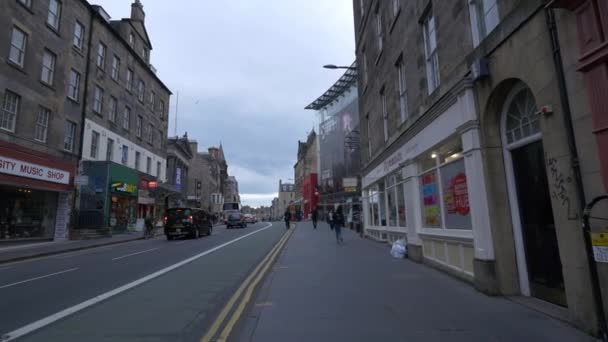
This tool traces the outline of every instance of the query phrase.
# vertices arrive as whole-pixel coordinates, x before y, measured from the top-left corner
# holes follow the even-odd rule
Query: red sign
[[[449,214],[459,214],[465,216],[469,214],[470,210],[469,204],[467,182],[466,175],[462,172],[451,179],[447,188],[444,195],[446,208]]]

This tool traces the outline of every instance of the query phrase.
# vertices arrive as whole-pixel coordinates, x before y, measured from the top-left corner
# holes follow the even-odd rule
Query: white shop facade
[[[362,180],[365,234],[374,239],[390,242],[402,238],[406,239],[409,248],[412,252],[421,251],[421,257],[424,261],[448,270],[465,279],[473,281],[474,271],[474,259],[493,260],[494,254],[488,213],[486,183],[484,179],[478,122],[473,91],[466,87],[461,93],[448,100],[441,100],[443,110],[439,113],[425,113],[436,117],[410,139],[395,147],[372,169],[365,173]]]

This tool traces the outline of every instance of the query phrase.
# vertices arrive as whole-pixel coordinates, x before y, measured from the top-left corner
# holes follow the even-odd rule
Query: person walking
[[[290,229],[291,214],[289,210],[290,209],[287,209],[284,214],[284,220],[286,225],[286,229]]]
[[[327,222],[329,225],[331,230],[335,229],[334,228],[334,213],[333,209],[330,209],[327,216]]]
[[[311,217],[314,229],[317,229],[318,213],[316,206],[312,211],[311,213]]]
[[[334,215],[333,222],[333,227],[336,233],[336,239],[337,243],[343,243],[343,240],[341,230],[345,223],[345,219],[343,214],[343,210],[341,205],[339,205]]]

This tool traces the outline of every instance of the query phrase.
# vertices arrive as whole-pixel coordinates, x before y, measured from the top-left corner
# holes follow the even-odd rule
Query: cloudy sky
[[[176,95],[179,91],[179,107],[177,131],[181,136],[187,130],[188,136],[197,140],[200,148],[222,143],[229,165],[229,173],[237,177],[243,204],[255,206],[268,205],[278,190],[278,181],[293,178],[293,167],[296,157],[298,139],[304,140],[313,126],[313,111],[302,109],[326,90],[341,76],[342,71],[322,69],[323,64],[351,64],[355,58],[352,0],[247,0],[225,1],[177,0],[172,1],[142,0],[146,14],[146,24],[153,46],[151,60],[162,80],[172,89],[170,135],[175,135]],[[115,19],[129,17],[131,0],[89,0],[94,4],[99,4]]]

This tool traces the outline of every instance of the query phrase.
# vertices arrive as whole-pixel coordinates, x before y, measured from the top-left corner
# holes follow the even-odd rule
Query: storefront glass
[[[370,205],[372,220],[372,225],[375,226],[379,226],[380,222],[378,204],[379,206],[379,195],[376,187],[371,190],[371,194],[372,194],[370,198],[371,206]]]
[[[380,220],[380,225],[382,226],[386,226],[387,222],[386,203],[386,194],[385,183],[380,181],[379,186],[379,204],[378,204]]]
[[[55,192],[42,191],[29,189],[9,187],[0,187],[0,240],[15,240],[41,238],[53,238],[55,229],[55,221],[57,209],[57,202],[58,194]]]
[[[388,177],[386,194],[387,192],[387,202],[388,224],[389,226],[393,227],[397,226],[397,214],[396,197],[395,176],[393,175]]]
[[[462,158],[445,165],[440,168],[443,198],[445,213],[445,228],[450,229],[472,229],[468,196],[467,180],[466,176],[464,159]]]
[[[429,228],[441,228],[441,216],[440,197],[438,179],[437,170],[432,170],[421,175],[420,180],[422,204],[422,210],[423,226]]]
[[[404,227],[408,226],[407,225],[406,217],[405,196],[405,183],[402,183],[397,186],[396,191],[397,189],[397,203],[399,219],[399,226]]]
[[[114,230],[127,230],[130,225],[135,225],[136,221],[135,209],[136,203],[136,199],[132,197],[125,196],[121,195],[113,194],[111,196],[110,219],[110,227]]]

